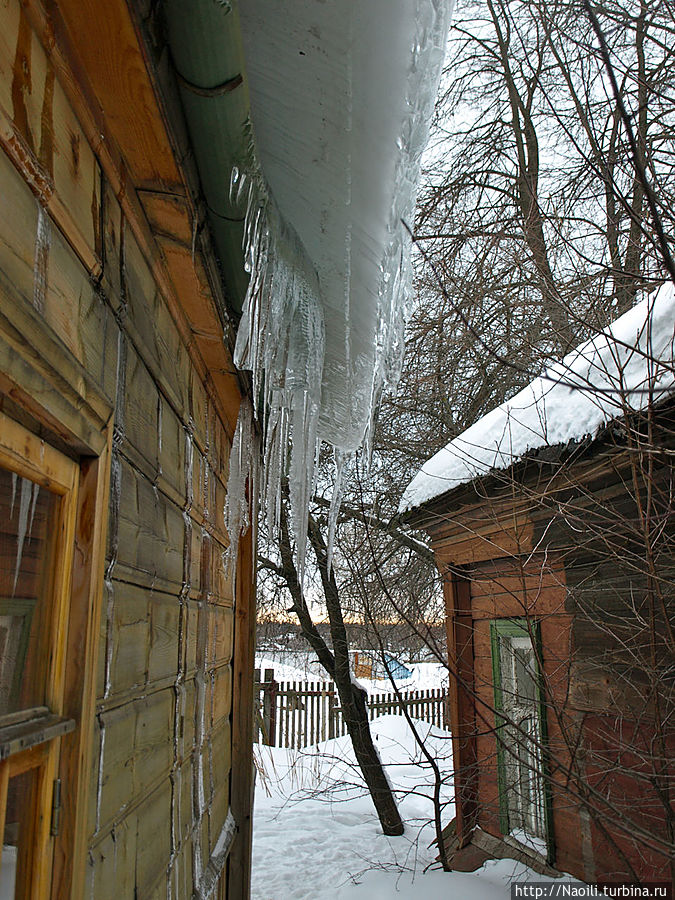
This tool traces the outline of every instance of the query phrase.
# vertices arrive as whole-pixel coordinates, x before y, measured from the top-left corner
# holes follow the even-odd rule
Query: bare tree
[[[429,553],[419,536],[404,533],[392,519],[402,490],[422,462],[459,432],[532,379],[545,365],[609,323],[667,275],[675,222],[675,71],[673,12],[670,0],[609,0],[589,18],[583,0],[465,0],[458,8],[452,30],[446,74],[415,232],[418,246],[416,295],[408,332],[408,351],[398,392],[383,401],[368,479],[348,479],[339,517],[333,568],[327,566],[328,498],[319,491],[310,514],[309,534],[316,561],[315,595],[325,604],[330,620],[332,648],[322,640],[297,581],[287,530],[282,526],[277,549],[261,561],[290,595],[305,636],[340,688],[341,702],[363,721],[362,698],[349,682],[345,618],[367,620],[376,632],[394,621],[445,659],[434,632],[441,593]],[[654,464],[667,456],[650,413],[638,421],[625,416],[633,511],[620,528],[612,505],[590,512],[579,500],[570,499],[561,519],[571,531],[584,526],[589,548],[605,542],[605,565],[612,567],[631,548],[627,565],[640,574],[640,603],[626,606],[619,617],[627,628],[637,619],[647,630],[625,641],[651,647],[649,709],[664,669],[655,665],[666,649],[661,566],[670,553],[664,487],[655,488]],[[601,824],[617,812],[581,776],[578,727],[569,723],[561,730],[568,754],[564,772],[575,802],[581,799]],[[656,795],[670,803],[663,756],[671,711],[657,728],[661,747],[649,775]],[[599,629],[605,628],[584,582],[577,593],[579,610]],[[496,709],[478,698],[481,728],[495,727]],[[564,720],[566,714],[557,698],[550,712]],[[450,677],[462,679],[451,659]],[[512,477],[504,490],[516,490]]]
[[[307,602],[303,586],[299,578],[289,531],[287,497],[281,501],[278,548],[279,558],[277,562],[263,556],[259,562],[269,572],[282,581],[291,599],[291,607],[299,622],[303,635],[337,688],[342,709],[342,715],[355,752],[356,759],[374,804],[384,833],[388,835],[401,835],[404,829],[393,794],[371,735],[365,690],[352,679],[348,640],[340,594],[334,573],[329,566],[326,542],[313,515],[308,512],[308,538],[313,550],[330,626],[331,646],[322,637],[313,620]]]
[[[417,302],[411,322],[402,389],[381,418],[388,437],[403,420],[402,458],[410,445],[423,456],[530,380],[548,360],[557,358],[631,306],[639,289],[668,274],[653,215],[646,200],[645,172],[666,234],[674,234],[675,60],[670,3],[607,1],[597,13],[617,79],[620,100],[632,123],[632,139],[628,136],[597,40],[583,3],[567,0],[464,2],[458,4],[451,34],[444,84],[415,232],[425,256],[419,258]],[[408,424],[419,430],[409,440]]]

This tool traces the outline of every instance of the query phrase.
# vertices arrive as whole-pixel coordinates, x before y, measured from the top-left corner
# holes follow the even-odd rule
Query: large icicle
[[[226,560],[229,573],[234,574],[236,570],[239,538],[249,526],[249,508],[246,487],[253,470],[257,464],[253,454],[253,413],[250,402],[245,398],[242,402],[230,454],[228,482],[224,514],[230,543],[228,548]]]
[[[13,585],[12,596],[14,596],[17,586],[26,539],[30,537],[32,522],[32,514],[29,525],[29,514],[33,496],[36,498],[33,501],[33,508],[40,486],[26,479],[21,478],[21,490],[19,512],[19,518],[17,532],[17,547]]]
[[[394,386],[399,378],[406,304],[411,285],[410,240],[405,223],[412,223],[418,174],[438,84],[450,12],[448,0],[341,0],[333,4],[308,3],[290,7],[282,0],[241,0],[240,5],[252,114],[249,160],[231,173],[231,192],[245,214],[244,262],[251,276],[235,348],[235,364],[253,372],[255,414],[263,429],[263,476],[260,502],[270,528],[278,524],[281,483],[287,476],[299,573],[304,567],[308,505],[314,488],[319,441],[327,441],[342,462],[372,436],[374,417],[383,391]],[[240,505],[244,470],[237,459],[231,467],[228,528],[246,522]],[[339,486],[331,512],[331,552],[339,502]]]
[[[396,390],[401,373],[404,348],[404,331],[409,311],[412,290],[411,237],[409,231],[413,226],[422,156],[427,144],[445,50],[445,43],[454,0],[417,0],[415,16],[417,27],[412,49],[412,60],[408,73],[406,93],[406,115],[398,142],[399,153],[396,165],[395,185],[388,225],[390,239],[383,259],[378,308],[379,330],[370,404],[370,415],[365,436],[366,448],[370,456],[375,419],[384,392]]]
[[[261,178],[252,149],[252,173],[233,170],[231,184],[233,198],[246,207],[245,262],[250,278],[235,349],[235,364],[253,372],[255,410],[261,419],[267,418],[263,447],[265,470],[261,500],[263,509],[268,510],[268,525],[277,526],[282,477],[288,476],[289,493],[299,572],[303,572],[307,531],[307,509],[312,489],[316,462],[324,348],[324,326],[318,277],[298,236],[282,219],[274,200]],[[236,478],[228,486],[228,490],[241,491],[241,478],[236,467],[230,469]],[[244,417],[249,417],[248,406],[241,405]]]

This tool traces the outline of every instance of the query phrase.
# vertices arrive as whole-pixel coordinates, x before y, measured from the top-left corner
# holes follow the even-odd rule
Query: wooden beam
[[[253,669],[254,665],[256,612],[255,605],[255,579],[249,577],[249,572],[254,572],[255,526],[253,525],[240,541],[237,574],[235,613],[233,672],[232,756],[231,807],[237,827],[237,832],[228,862],[227,879],[227,897],[247,900],[250,894],[252,827],[254,779],[253,758]]]
[[[98,458],[83,459],[80,470],[80,503],[76,526],[71,608],[66,650],[69,661],[62,708],[79,721],[79,729],[63,741],[60,764],[60,778],[69,787],[63,797],[63,829],[55,848],[52,900],[81,897],[85,895],[86,854],[89,825],[88,791],[90,783],[96,696],[96,679],[108,517],[108,505],[113,428],[108,427],[106,449]]]
[[[444,586],[448,655],[450,669],[449,692],[456,804],[456,832],[460,849],[468,842],[477,820],[478,775],[476,747],[476,715],[474,693],[473,631],[471,613],[471,586],[469,580],[457,574],[445,577]]]
[[[117,0],[106,3],[104,10],[98,0],[59,0],[58,13],[51,3],[50,18],[60,44],[64,36],[57,24],[57,15],[68,33],[68,44],[76,50],[79,65],[74,73],[80,83],[88,82],[105,118],[106,130],[122,150],[131,183],[137,188],[147,187],[169,192],[184,193],[184,182],[159,107],[153,84],[147,70],[128,4]]]

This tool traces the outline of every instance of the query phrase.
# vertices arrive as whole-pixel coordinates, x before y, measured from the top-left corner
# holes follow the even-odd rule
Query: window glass
[[[59,498],[40,485],[0,467],[0,717],[27,708],[43,705],[45,701],[45,672],[49,624],[51,616],[49,583]]]
[[[30,895],[31,856],[34,838],[33,832],[34,819],[25,813],[35,805],[38,776],[38,769],[33,768],[9,779],[0,873],[0,900],[22,900]]]
[[[515,670],[516,700],[520,703],[535,703],[536,699],[536,686],[534,668],[535,662],[534,653],[531,647],[523,648],[514,646],[513,651],[513,659]]]

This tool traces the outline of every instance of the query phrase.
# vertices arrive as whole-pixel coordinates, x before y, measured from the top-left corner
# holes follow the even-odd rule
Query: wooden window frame
[[[495,732],[497,756],[497,777],[499,801],[499,816],[500,830],[505,837],[510,834],[509,813],[507,796],[505,750],[499,733],[506,725],[506,720],[499,715],[503,707],[500,659],[501,654],[499,641],[500,637],[528,638],[532,645],[537,669],[535,681],[536,697],[542,746],[541,761],[541,771],[543,794],[543,810],[546,833],[546,859],[551,865],[555,859],[555,847],[552,810],[552,800],[548,744],[548,732],[542,666],[543,659],[540,623],[537,619],[519,618],[504,618],[490,620],[490,635],[495,713]]]
[[[113,418],[99,434],[91,455],[82,455],[84,435],[75,433],[69,441],[63,441],[63,432],[51,443],[34,433],[43,429],[34,406],[28,420],[33,431],[0,411],[0,433],[4,450],[0,450],[0,460],[6,467],[64,497],[59,518],[66,523],[65,545],[72,548],[67,566],[63,557],[58,561],[56,577],[59,583],[58,626],[62,632],[47,691],[47,707],[36,724],[56,746],[40,779],[41,802],[51,805],[54,780],[60,778],[62,787],[59,835],[49,836],[49,826],[34,854],[36,875],[29,895],[40,900],[60,900],[85,896],[86,852],[89,823],[89,803],[99,639],[107,529]],[[71,477],[65,480],[58,470],[64,458],[70,463]],[[43,744],[22,752],[16,759],[45,752]],[[14,775],[15,763],[0,776],[1,782]],[[72,448],[72,459],[57,447]],[[42,736],[34,731],[37,741]]]
[[[72,557],[70,549],[73,545],[78,504],[79,478],[78,466],[75,462],[33,434],[20,424],[0,412],[0,466],[34,482],[61,498],[56,526],[59,546],[67,551],[55,554],[53,570],[51,574],[52,586],[50,602],[53,606],[49,616],[50,628],[56,633],[66,635],[70,603],[72,568]],[[65,663],[65,641],[56,643],[54,657],[50,659],[46,681],[45,703],[54,714],[61,714]]]
[[[33,819],[35,831],[30,852],[30,870],[26,875],[27,894],[32,898],[48,897],[51,890],[51,873],[53,854],[51,827],[52,794],[58,771],[61,734],[74,728],[74,722],[63,716],[63,703],[65,683],[66,641],[70,608],[73,548],[78,506],[79,480],[78,466],[74,461],[37,437],[20,424],[0,412],[0,467],[33,482],[60,498],[54,528],[57,552],[52,556],[47,616],[49,640],[44,686],[46,712],[41,714],[35,709],[33,717],[1,730],[11,739],[3,743],[3,751],[7,756],[0,764],[0,824],[3,834],[9,779],[30,770],[35,770],[37,779],[33,807],[26,814]],[[18,730],[18,724],[23,726],[23,737],[13,743],[10,736]]]

